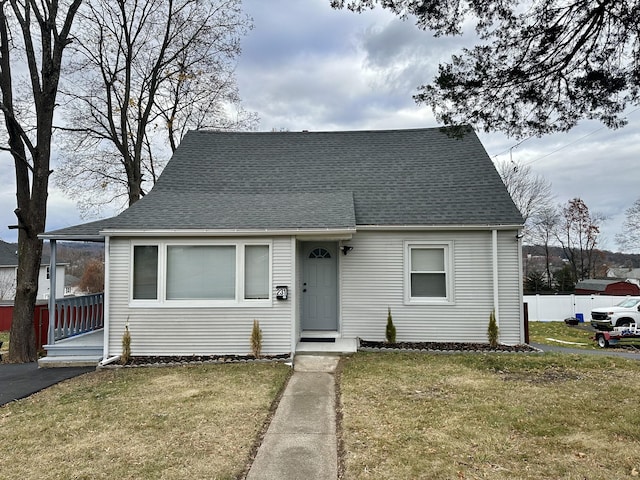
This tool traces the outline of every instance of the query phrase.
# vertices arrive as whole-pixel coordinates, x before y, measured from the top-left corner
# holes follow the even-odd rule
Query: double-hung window
[[[205,305],[250,303],[260,300],[269,300],[271,289],[271,268],[270,245],[241,242],[225,244],[182,244],[168,242],[155,245],[133,245],[132,301],[145,300],[168,304],[187,301]]]
[[[452,273],[450,263],[451,244],[447,243],[405,243],[405,269],[406,273],[405,294],[406,301],[413,303],[452,302],[451,279]]]
[[[158,245],[135,245],[133,248],[133,289],[132,296],[134,300],[158,300]]]

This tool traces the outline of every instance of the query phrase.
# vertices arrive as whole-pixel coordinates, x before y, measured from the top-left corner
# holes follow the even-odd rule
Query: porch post
[[[57,247],[56,240],[50,240],[50,248],[51,250],[49,271],[50,269],[50,283],[48,304],[49,314],[49,319],[48,338],[47,343],[52,346],[55,342],[55,325],[56,289],[56,272],[57,258],[56,260]]]

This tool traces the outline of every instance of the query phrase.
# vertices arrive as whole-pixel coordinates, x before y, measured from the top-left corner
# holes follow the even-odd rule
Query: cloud
[[[437,72],[437,65],[476,41],[473,32],[461,37],[438,37],[417,28],[411,20],[403,21],[379,7],[362,14],[330,9],[330,0],[243,0],[245,12],[254,18],[255,28],[242,40],[243,51],[235,71],[244,107],[259,114],[261,119],[260,130],[283,129],[300,131],[418,128],[438,126],[428,107],[416,105],[412,97],[418,86],[429,82]],[[620,231],[625,211],[639,196],[640,174],[637,169],[640,146],[640,111],[629,115],[629,126],[612,132],[595,122],[582,122],[571,132],[529,139],[516,147],[517,142],[498,133],[478,133],[493,160],[513,158],[530,164],[533,170],[550,181],[558,203],[565,203],[573,197],[581,197],[591,210],[610,217],[602,228],[602,246],[615,251],[614,235]],[[0,154],[0,226],[14,223],[15,193],[12,162]],[[54,188],[50,194],[48,228],[59,228],[82,222],[72,201]],[[0,234],[3,239],[14,232],[3,227]]]

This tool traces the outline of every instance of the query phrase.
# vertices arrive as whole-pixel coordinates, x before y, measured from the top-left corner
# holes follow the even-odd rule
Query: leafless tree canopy
[[[188,129],[250,129],[256,124],[256,116],[242,110],[234,75],[235,62],[240,52],[240,39],[251,27],[251,19],[242,13],[240,0],[90,0],[82,6],[73,60],[65,87],[65,149],[58,182],[69,193],[81,200],[81,205],[88,209],[119,199],[121,206],[130,205],[143,196],[156,180],[168,158]]]
[[[596,248],[600,231],[600,223],[604,218],[597,214],[592,214],[583,200],[579,198],[573,198],[562,208],[560,219],[557,230],[556,237],[571,265],[575,280],[581,280],[595,277],[597,262],[597,253]]]
[[[633,250],[638,251],[640,250],[640,198],[638,198],[631,207],[626,210],[626,217],[622,228],[622,232],[616,236],[616,240],[621,249],[629,251]]]
[[[516,206],[520,211],[525,221],[525,226],[528,231],[531,228],[532,218],[552,206],[554,196],[552,192],[552,186],[550,182],[541,175],[538,175],[533,172],[530,165],[524,165],[523,163],[510,160],[497,162],[496,167]]]

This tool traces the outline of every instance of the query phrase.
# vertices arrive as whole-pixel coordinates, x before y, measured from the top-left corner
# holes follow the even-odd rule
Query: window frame
[[[141,240],[131,241],[130,250],[130,262],[128,286],[129,292],[129,307],[164,307],[168,308],[173,307],[185,308],[202,307],[265,307],[273,305],[273,242],[269,240],[228,240],[224,239],[211,241],[175,239],[177,240],[147,241]],[[167,270],[168,248],[174,246],[235,246],[235,297],[231,299],[167,299],[167,286],[168,274]],[[157,299],[133,299],[134,257],[134,250],[135,246],[156,246],[158,250],[158,258]],[[268,298],[254,299],[245,299],[245,247],[253,245],[268,247]]]
[[[454,292],[453,241],[404,241],[404,303],[408,305],[432,305],[436,304],[443,305],[447,305],[454,304]],[[413,271],[411,267],[412,253],[413,249],[426,249],[439,250],[443,251],[444,261],[445,289],[446,293],[444,297],[412,297],[411,292]]]
[[[161,249],[160,245],[156,243],[142,242],[132,243],[130,253],[130,263],[129,286],[129,296],[130,302],[134,302],[137,304],[156,304],[160,301],[161,295],[160,284],[161,286],[160,280],[162,277],[162,268],[160,263],[161,253],[160,254]],[[156,263],[157,274],[156,279],[156,298],[134,298],[135,260],[135,247],[156,247],[157,256]]]

